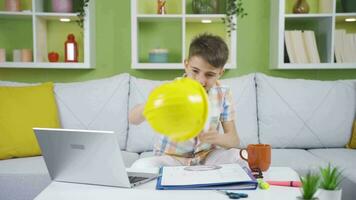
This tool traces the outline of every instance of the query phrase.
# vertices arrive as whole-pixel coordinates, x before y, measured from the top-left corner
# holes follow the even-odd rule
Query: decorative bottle
[[[69,34],[67,37],[67,41],[65,43],[65,62],[78,62],[78,46],[76,41],[75,40],[75,36],[73,34]]]

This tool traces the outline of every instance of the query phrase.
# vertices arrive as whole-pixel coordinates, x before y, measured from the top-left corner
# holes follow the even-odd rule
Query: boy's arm
[[[145,104],[138,104],[140,105],[136,105],[133,109],[130,110],[129,117],[129,123],[133,124],[138,125],[144,121],[145,119],[143,115],[143,112]]]
[[[211,129],[199,135],[199,140],[204,143],[212,144],[220,146],[224,148],[238,148],[240,145],[240,140],[235,127],[234,121],[224,121],[226,122],[222,122],[222,125],[224,130],[224,134],[219,134],[217,130]]]

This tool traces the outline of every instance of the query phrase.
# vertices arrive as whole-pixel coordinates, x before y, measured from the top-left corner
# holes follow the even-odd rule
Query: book
[[[303,63],[307,63],[309,62],[307,57],[306,50],[304,44],[302,35],[302,31],[300,30],[293,30],[295,31],[291,31],[291,35],[292,41],[295,51],[296,59],[296,63],[300,64]]]
[[[320,63],[320,58],[316,42],[315,35],[314,31],[305,31],[301,34],[303,34],[303,38],[304,44],[306,51],[308,59],[308,63]]]
[[[334,49],[335,47],[334,53],[335,51],[336,62],[339,63],[343,63],[344,61],[344,51],[343,53],[344,46],[343,35],[346,34],[346,31],[341,29],[337,29],[336,31],[335,29],[335,37],[334,35],[335,40]]]
[[[258,184],[257,180],[253,177],[250,171],[247,167],[242,167],[238,164],[225,164],[217,166],[220,168],[207,170],[206,169],[207,166],[169,166],[160,168],[160,174],[157,180],[156,189],[159,190],[252,190],[256,189]],[[188,170],[189,167],[197,168],[195,170]],[[199,170],[200,167],[204,170]]]
[[[291,35],[291,31],[285,31],[284,35],[285,41],[286,50],[289,58],[290,63],[296,63],[295,53],[295,49],[292,41]]]

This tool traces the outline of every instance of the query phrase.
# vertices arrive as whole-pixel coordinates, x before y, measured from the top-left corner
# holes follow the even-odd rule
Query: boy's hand
[[[200,142],[204,143],[213,144],[217,144],[221,143],[219,142],[222,135],[218,133],[219,132],[215,129],[211,128],[207,131],[202,131],[198,136],[198,140],[199,138]]]

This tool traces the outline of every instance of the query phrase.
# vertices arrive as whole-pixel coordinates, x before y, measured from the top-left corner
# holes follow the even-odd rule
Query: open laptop
[[[159,175],[150,173],[137,173],[127,172],[122,157],[117,135],[110,131],[79,130],[63,129],[37,128],[33,128],[41,149],[44,159],[51,177],[53,181],[90,184],[121,187],[130,188],[154,179]]]

